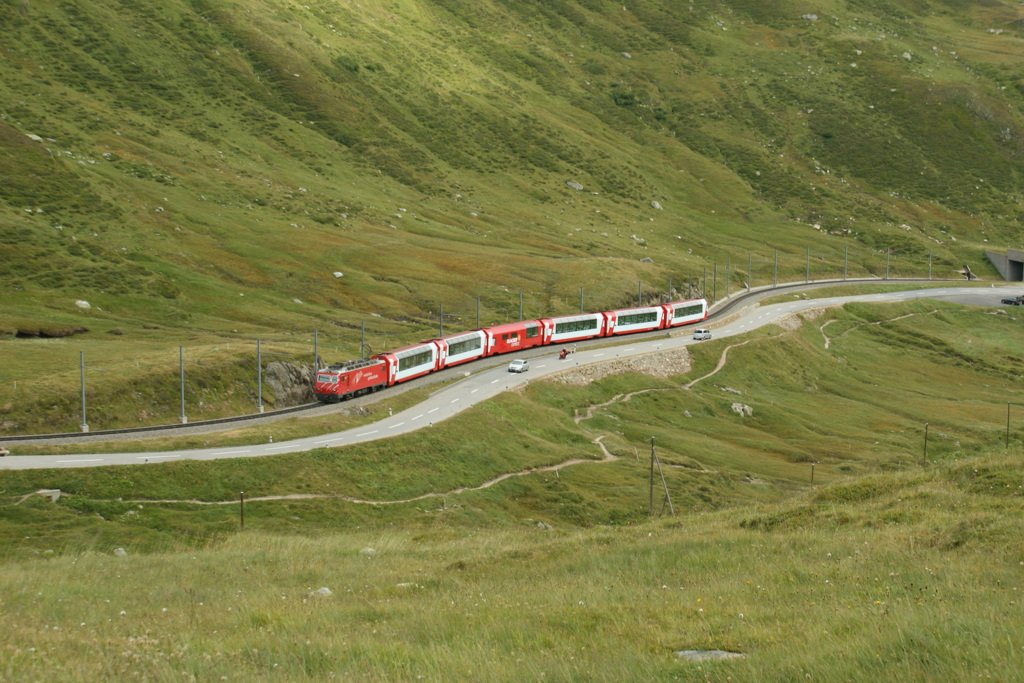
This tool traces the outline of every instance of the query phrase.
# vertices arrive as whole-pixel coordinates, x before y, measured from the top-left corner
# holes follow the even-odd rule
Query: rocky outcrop
[[[272,400],[274,408],[282,408],[311,402],[315,399],[312,390],[312,368],[308,365],[274,361],[267,365],[264,375],[264,381],[271,391],[273,396]]]

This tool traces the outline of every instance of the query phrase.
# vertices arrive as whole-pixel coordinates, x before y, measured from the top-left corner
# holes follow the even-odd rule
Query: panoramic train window
[[[427,350],[422,352],[399,358],[399,371],[407,370],[432,361],[433,357],[432,351]]]
[[[584,320],[561,322],[556,324],[555,330],[555,334],[569,333],[574,332],[593,330],[597,328],[597,322],[596,318],[589,318]]]
[[[657,312],[653,311],[640,313],[623,315],[618,317],[617,325],[628,325],[652,322],[656,321],[658,318]]]
[[[472,337],[472,338],[452,344],[449,344],[449,356],[453,356],[482,348],[481,347],[481,339],[477,336]]]
[[[700,313],[703,311],[703,307],[700,303],[695,305],[681,306],[674,307],[674,317],[682,317]]]

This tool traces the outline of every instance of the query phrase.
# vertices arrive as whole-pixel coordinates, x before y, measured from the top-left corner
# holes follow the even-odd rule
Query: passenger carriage
[[[650,306],[646,307],[625,309],[610,311],[605,313],[607,319],[605,336],[611,336],[656,330],[664,328],[669,314],[667,306]]]
[[[440,369],[440,344],[436,339],[401,348],[397,350],[380,354],[374,357],[385,361],[388,369],[388,386],[418,377]]]
[[[488,327],[482,330],[486,339],[486,356],[509,353],[545,344],[541,320],[528,320]]]
[[[476,330],[442,338],[437,341],[440,347],[440,367],[449,367],[474,360],[483,357],[486,351],[487,337],[484,330]]]
[[[667,316],[667,327],[672,327],[696,323],[705,320],[708,316],[708,308],[707,301],[703,299],[695,299],[671,303],[665,305]]]
[[[584,340],[604,336],[606,330],[607,312],[592,313],[544,319],[540,321],[544,328],[544,344],[550,344]]]

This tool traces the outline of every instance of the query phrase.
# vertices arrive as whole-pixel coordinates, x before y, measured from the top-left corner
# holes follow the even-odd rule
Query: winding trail
[[[665,391],[668,389],[644,389],[626,394],[618,394],[614,396],[609,400],[603,403],[590,406],[587,407],[585,415],[580,415],[577,409],[573,418],[574,423],[578,425],[581,421],[592,419],[596,411],[602,408],[607,407],[616,403],[629,401],[635,396],[650,392],[661,391]]]
[[[319,500],[328,499],[341,500],[354,504],[376,506],[398,505],[439,498],[487,489],[508,479],[546,472],[557,472],[568,467],[586,464],[597,464],[615,461],[620,458],[610,452],[602,441],[604,436],[595,438],[592,442],[597,445],[603,455],[600,459],[586,458],[575,458],[551,465],[529,468],[514,472],[504,473],[485,481],[479,485],[459,487],[445,492],[430,492],[407,498],[384,500],[372,500],[341,494],[289,494],[247,497],[245,502],[257,502],[295,500]],[[215,501],[206,501],[195,499],[130,499],[122,502],[133,504],[185,504],[207,506],[230,505],[238,504],[239,500]]]
[[[853,325],[835,337],[835,340],[845,336],[857,329],[865,325],[873,325],[877,326],[917,316],[923,314],[915,313],[910,313],[888,319]],[[832,319],[821,325],[819,329],[824,339],[824,348],[829,349],[831,344],[831,340],[825,331],[825,327],[838,320]],[[923,315],[935,315],[940,311],[933,309]]]
[[[558,472],[566,468],[580,465],[609,463],[621,459],[607,448],[603,442],[606,435],[601,435],[592,440],[602,454],[599,459],[581,457],[569,459],[556,464],[530,468],[498,475],[475,486],[463,486],[443,492],[430,492],[407,498],[380,500],[373,500],[342,494],[288,494],[246,497],[246,502],[259,502],[313,500],[339,500],[358,505],[380,506],[399,505],[440,498],[488,489],[504,481],[514,478],[549,472]],[[667,389],[645,389],[625,394],[617,394],[604,403],[588,406],[582,416],[577,409],[572,421],[577,425],[586,420],[592,419],[597,411],[608,406],[629,401],[635,396],[655,391],[663,391]],[[234,505],[239,504],[239,500],[206,501],[195,499],[129,499],[121,502],[140,505],[149,504],[215,506]],[[17,502],[20,503],[33,494],[28,494]]]
[[[688,390],[698,383],[706,379],[711,377],[721,371],[725,366],[727,361],[728,353],[731,349],[740,347],[755,341],[774,339],[782,335],[777,335],[770,337],[765,337],[761,339],[749,339],[743,342],[727,346],[723,351],[716,366],[712,371],[701,377],[694,379],[683,387]]]

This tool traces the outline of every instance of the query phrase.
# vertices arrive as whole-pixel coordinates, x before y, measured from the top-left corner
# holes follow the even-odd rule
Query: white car
[[[708,340],[712,338],[712,334],[710,330],[705,328],[702,328],[694,330],[692,339],[697,340]]]
[[[510,362],[508,368],[508,372],[519,373],[526,372],[529,368],[528,361],[524,359],[515,359]]]

